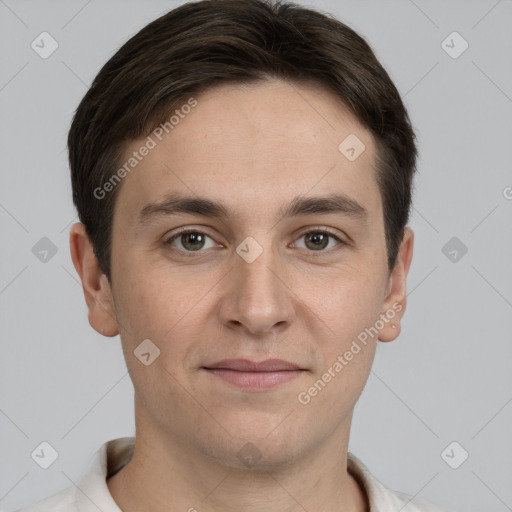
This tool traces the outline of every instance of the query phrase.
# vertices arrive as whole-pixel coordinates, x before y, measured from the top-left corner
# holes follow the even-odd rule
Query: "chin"
[[[234,436],[212,439],[203,448],[218,462],[227,467],[239,469],[246,469],[252,471],[274,471],[290,465],[300,457],[309,446],[315,444],[313,439],[309,440],[304,436],[304,429],[298,428],[297,422],[285,420],[286,415],[281,415],[278,419],[275,415],[272,418],[250,415],[241,423],[226,424],[226,429]]]

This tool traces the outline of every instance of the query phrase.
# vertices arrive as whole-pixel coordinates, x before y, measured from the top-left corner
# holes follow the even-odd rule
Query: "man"
[[[407,226],[416,153],[413,130],[399,94],[365,41],[341,22],[297,5],[259,0],[206,0],[183,5],[146,26],[120,49],[101,70],[77,110],[68,138],[74,200],[81,222],[71,227],[70,242],[73,261],[83,285],[91,326],[106,337],[120,334],[126,362],[135,390],[136,436],[104,443],[80,483],[23,510],[90,511],[293,511],[356,512],[441,511],[437,506],[385,488],[348,449],[352,412],[368,378],[378,340],[386,342],[397,338],[406,304],[406,279],[413,253],[413,233]]]

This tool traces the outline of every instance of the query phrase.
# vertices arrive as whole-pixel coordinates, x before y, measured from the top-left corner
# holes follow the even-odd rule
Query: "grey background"
[[[334,14],[368,39],[404,97],[417,132],[421,154],[411,226],[416,232],[415,252],[408,282],[409,298],[401,336],[394,343],[379,344],[373,371],[355,412],[350,448],[386,486],[412,494],[417,494],[454,511],[512,511],[512,348],[510,330],[512,314],[512,202],[511,141],[512,87],[512,4],[511,0],[449,1],[354,1],[316,0],[303,3]],[[124,364],[119,338],[103,338],[89,327],[82,291],[68,251],[68,229],[74,218],[65,144],[72,113],[102,65],[136,31],[182,1],[26,1],[0,0],[1,65],[0,70],[1,147],[0,200],[1,245],[0,286],[1,329],[0,386],[0,510],[10,510],[43,498],[78,481],[96,449],[107,439],[134,434],[133,388]],[[56,448],[60,457],[48,470],[41,469],[29,455],[44,440]],[[49,58],[43,59],[31,49],[31,41],[47,30],[60,45]],[[458,469],[451,469],[440,454],[455,440],[470,454]],[[469,48],[454,60],[440,44],[455,30],[469,43]],[[42,263],[31,249],[44,237],[49,238],[58,252]],[[441,249],[454,236],[469,250],[454,263]],[[462,452],[458,446],[450,455],[456,461]],[[457,51],[461,41],[448,42]]]

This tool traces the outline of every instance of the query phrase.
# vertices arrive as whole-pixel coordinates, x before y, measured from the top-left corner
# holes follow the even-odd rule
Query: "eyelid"
[[[339,232],[339,231],[333,229],[325,226],[315,225],[317,226],[304,228],[305,229],[298,232],[301,233],[297,236],[303,236],[304,234],[320,232],[318,233],[326,233],[341,240],[341,236]]]

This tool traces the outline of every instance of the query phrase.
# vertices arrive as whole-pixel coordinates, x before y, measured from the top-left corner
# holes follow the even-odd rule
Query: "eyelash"
[[[299,235],[297,240],[309,234],[324,234],[335,240],[340,245],[346,245],[346,243],[333,233],[325,229],[316,228],[316,229],[308,230]],[[191,233],[204,235],[212,240],[214,239],[207,234],[197,229],[189,229],[183,228],[180,232],[173,235],[165,241],[165,245],[172,245],[172,242],[180,237]],[[190,251],[183,249],[173,248],[178,251],[187,255],[187,257],[193,257],[198,254],[204,253],[206,251],[202,249],[195,251]],[[323,249],[316,251],[304,249],[313,255],[316,253],[330,253],[334,248],[330,249]]]

